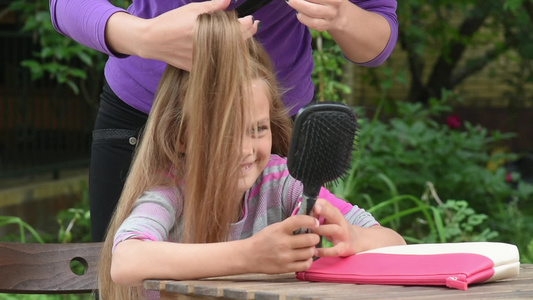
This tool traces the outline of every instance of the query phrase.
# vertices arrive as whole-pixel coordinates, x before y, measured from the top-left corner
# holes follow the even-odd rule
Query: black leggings
[[[135,146],[138,142],[139,133],[145,125],[148,115],[133,108],[119,99],[106,83],[100,98],[100,105],[94,127],[91,154],[89,181],[89,189],[92,241],[97,242],[103,240],[108,226],[122,191],[132,160]]]

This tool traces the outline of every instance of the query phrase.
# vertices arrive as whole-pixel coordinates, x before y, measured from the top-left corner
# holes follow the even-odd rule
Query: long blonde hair
[[[272,153],[287,156],[292,123],[283,104],[271,62],[265,50],[252,38],[245,40],[242,36],[240,25],[234,12],[217,11],[212,13],[200,15],[197,20],[194,44],[193,63],[190,73],[171,66],[167,67],[161,79],[156,97],[115,213],[108,229],[98,271],[99,290],[102,299],[139,299],[139,289],[113,284],[110,275],[111,258],[114,234],[131,212],[134,203],[144,191],[157,187],[172,187],[185,178],[184,213],[184,232],[181,241],[195,243],[221,242],[227,239],[230,224],[238,220],[241,202],[227,201],[237,197],[237,184],[241,153],[241,143],[245,128],[244,117],[249,111],[249,103],[251,80],[260,79],[266,84],[271,101],[270,113],[272,136]]]

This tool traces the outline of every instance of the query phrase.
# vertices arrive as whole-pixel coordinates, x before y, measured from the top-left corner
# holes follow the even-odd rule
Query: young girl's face
[[[254,80],[252,83],[252,95],[251,116],[246,123],[247,125],[243,140],[243,147],[242,151],[243,157],[241,163],[241,176],[238,187],[239,191],[243,193],[250,189],[261,173],[265,168],[270,158],[272,146],[272,138],[270,122],[270,99],[264,82],[260,80]]]

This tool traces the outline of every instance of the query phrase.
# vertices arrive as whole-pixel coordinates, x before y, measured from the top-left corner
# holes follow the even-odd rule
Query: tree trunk
[[[453,75],[456,70],[457,64],[463,56],[466,50],[468,45],[460,40],[451,40],[449,46],[449,51],[442,51],[436,62],[433,66],[430,76],[426,84],[424,84],[422,76],[424,67],[423,60],[412,48],[403,41],[404,48],[408,53],[409,66],[412,76],[412,78],[409,95],[409,100],[417,102],[427,103],[431,97],[440,97],[443,89],[452,89],[465,78],[465,74],[471,74],[482,69],[487,63],[476,64],[473,70],[462,68],[460,77],[454,78]],[[460,26],[458,34],[462,39],[472,37],[481,27],[493,8],[492,3],[488,3],[484,1],[480,1],[477,5],[471,9],[467,17]]]

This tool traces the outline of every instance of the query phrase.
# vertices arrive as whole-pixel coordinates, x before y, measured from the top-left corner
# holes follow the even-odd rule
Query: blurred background
[[[396,229],[411,243],[478,241],[501,241],[519,245],[522,263],[533,263],[533,114],[533,0],[403,0],[398,2],[399,40],[393,55],[380,68],[368,69],[347,62],[327,33],[313,32],[314,42],[316,101],[341,101],[355,108],[359,118],[359,133],[350,173],[339,184],[329,187],[338,195],[371,211],[383,225]],[[87,188],[91,133],[102,85],[105,56],[58,34],[51,25],[47,0],[0,0],[0,241],[65,242],[90,240]],[[116,5],[127,6],[129,1],[115,1]]]

